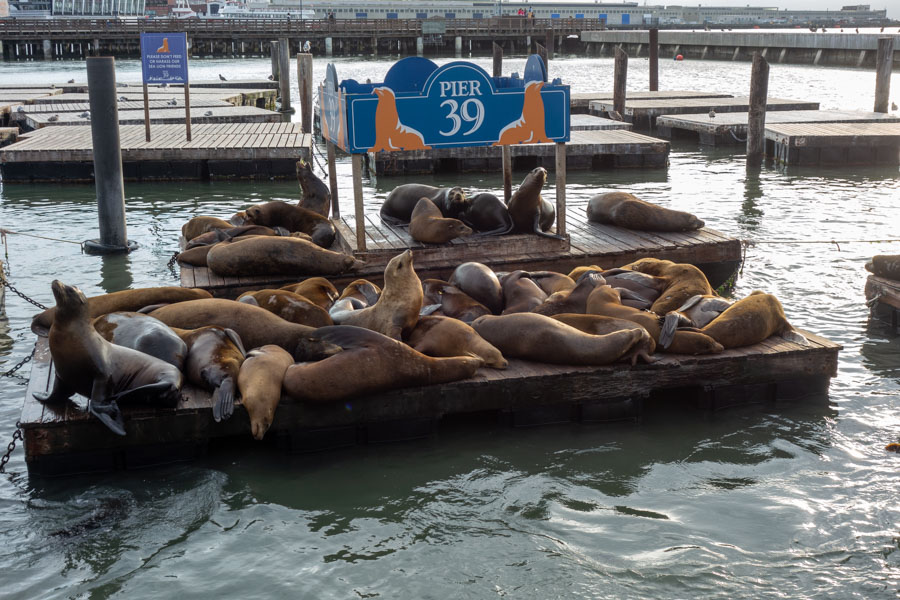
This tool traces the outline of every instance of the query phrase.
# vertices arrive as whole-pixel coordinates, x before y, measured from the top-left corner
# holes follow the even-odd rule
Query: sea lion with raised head
[[[450,285],[454,286],[478,302],[486,306],[495,314],[499,314],[503,309],[504,305],[502,287],[494,271],[482,263],[474,262],[466,262],[458,266],[453,272],[449,280]]]
[[[428,356],[450,357],[457,356],[476,356],[482,359],[486,366],[499,369],[506,369],[508,364],[499,350],[487,342],[469,325],[457,319],[444,316],[421,316],[406,343],[416,350]]]
[[[331,251],[303,239],[284,237],[261,236],[235,241],[219,243],[212,247],[207,256],[208,267],[220,276],[233,277],[252,275],[303,275],[338,274],[361,267],[363,263],[346,254]]]
[[[238,297],[238,301],[258,306],[278,316],[287,321],[313,327],[332,325],[333,323],[327,311],[303,296],[286,290],[276,289],[265,289],[256,291],[247,292]]]
[[[287,368],[293,364],[293,358],[288,352],[276,345],[267,345],[251,351],[241,365],[238,377],[238,386],[241,396],[241,403],[247,411],[253,437],[261,441],[274,420],[274,414],[282,396],[282,385]]]
[[[459,237],[464,237],[472,235],[473,231],[459,219],[443,217],[441,212],[433,202],[428,197],[422,197],[416,205],[411,215],[409,227],[409,232],[412,238],[422,243],[443,244]]]
[[[296,174],[302,193],[302,197],[297,205],[312,211],[324,217],[328,218],[331,205],[331,195],[330,188],[314,173],[310,164],[302,159],[296,163]]]
[[[184,371],[187,378],[193,385],[212,392],[213,408],[213,417],[216,422],[226,420],[232,415],[239,370],[246,354],[240,337],[233,329],[216,326],[205,326],[190,330],[178,329],[177,333],[188,346],[188,353]]]
[[[42,402],[53,403],[64,402],[77,392],[88,398],[87,410],[117,435],[125,435],[124,420],[118,405],[119,401],[147,403],[174,407],[180,398],[180,390],[183,380],[182,373],[175,366],[148,354],[108,342],[92,326],[87,297],[77,288],[54,279],[51,286],[56,302],[55,318],[49,332],[49,346],[55,369],[55,377],[47,393],[35,393],[34,398]]]
[[[464,191],[460,187],[446,188],[440,188],[423,184],[404,184],[394,188],[388,195],[381,207],[380,212],[381,219],[390,224],[405,224],[410,222],[414,208],[422,197],[427,197],[437,206],[443,217],[458,219],[468,208],[469,202]]]
[[[754,291],[748,296],[735,302],[700,331],[716,340],[726,348],[732,348],[756,344],[776,334],[789,341],[805,346],[810,344],[805,337],[794,329],[787,320],[781,304],[775,296],[759,291]]]
[[[648,231],[673,232],[696,230],[704,227],[704,222],[690,213],[668,209],[642,200],[629,193],[621,192],[608,192],[593,196],[588,202],[587,217],[589,221],[605,224],[610,224],[629,229]]]
[[[92,324],[95,330],[105,339],[114,344],[140,351],[160,359],[182,370],[188,349],[183,340],[169,327],[157,319],[146,314],[134,312],[113,312],[93,319]]]
[[[508,210],[514,224],[513,233],[533,233],[540,236],[561,239],[558,235],[546,233],[541,226],[544,210],[541,191],[546,181],[547,171],[542,167],[537,167],[530,172],[512,195],[508,203]]]

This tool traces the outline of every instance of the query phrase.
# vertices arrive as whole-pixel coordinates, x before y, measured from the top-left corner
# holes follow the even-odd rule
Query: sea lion
[[[310,210],[326,218],[328,217],[331,205],[331,193],[329,187],[314,173],[310,164],[302,159],[296,163],[296,174],[303,195],[297,206]]]
[[[212,245],[219,242],[244,236],[257,235],[290,235],[290,232],[283,228],[279,227],[275,229],[259,225],[245,225],[224,229],[215,229],[195,237],[188,242],[185,246],[185,251],[200,246]]]
[[[589,221],[617,226],[629,229],[648,231],[675,232],[701,229],[705,223],[690,213],[668,209],[639,199],[630,193],[620,192],[608,192],[593,196],[588,202],[587,215]]]
[[[241,396],[241,403],[247,411],[249,417],[252,435],[257,440],[262,440],[273,421],[276,408],[281,398],[283,381],[287,368],[293,364],[293,358],[288,352],[276,345],[267,345],[250,352],[241,365],[238,377],[238,386]]]
[[[246,210],[235,212],[229,219],[229,223],[234,226],[241,226],[247,223],[248,217]]]
[[[442,244],[446,243],[453,239],[472,235],[473,231],[460,220],[452,218],[445,218],[435,204],[428,197],[422,197],[416,205],[411,215],[409,227],[409,232],[413,239],[423,243]]]
[[[666,286],[657,300],[653,302],[650,311],[663,315],[681,306],[691,297],[695,295],[713,295],[714,292],[705,275],[700,269],[693,265],[652,258],[644,258],[626,265],[622,268],[652,275],[666,280]]]
[[[514,224],[505,203],[493,194],[484,192],[471,197],[469,206],[459,217],[461,221],[476,231],[478,236],[486,236],[503,235],[512,232]]]
[[[139,288],[95,296],[87,299],[89,317],[94,318],[112,312],[135,312],[147,306],[168,303],[174,303],[198,299],[213,298],[207,290],[170,286],[163,287]],[[34,316],[32,321],[31,328],[33,332],[39,335],[46,335],[52,325],[56,311],[54,306]]]
[[[443,289],[441,296],[441,312],[446,316],[458,319],[469,324],[477,318],[487,314],[492,314],[489,308],[488,308],[454,286],[448,286]]]
[[[189,383],[206,390],[212,392],[213,408],[213,417],[216,423],[228,419],[233,412],[235,390],[241,364],[245,358],[246,352],[239,336],[234,330],[217,326],[204,326],[192,330],[178,329],[177,333],[187,345],[188,353],[184,371]]]
[[[664,348],[668,347],[677,327],[703,328],[730,306],[731,302],[721,297],[708,295],[697,295],[692,297],[675,311],[671,311],[665,315],[659,340],[660,345]]]
[[[55,369],[55,378],[48,393],[35,393],[34,398],[41,402],[58,403],[68,400],[76,392],[88,398],[87,410],[117,435],[125,435],[124,420],[117,401],[152,403],[174,407],[180,398],[180,390],[183,380],[182,374],[175,366],[145,353],[108,342],[92,327],[88,300],[78,288],[54,280],[51,286],[56,303],[55,317],[49,332],[49,346]]]
[[[547,171],[542,167],[537,167],[530,172],[510,198],[508,205],[508,210],[514,224],[513,233],[533,233],[541,236],[562,239],[559,235],[545,233],[541,227],[543,208],[543,200],[540,194],[546,181]]]
[[[145,314],[134,312],[113,312],[93,319],[92,324],[95,330],[105,339],[114,344],[140,351],[160,359],[182,370],[187,353],[187,346],[177,334],[169,327],[157,319]]]
[[[186,241],[190,241],[200,235],[218,229],[230,229],[232,224],[220,218],[208,216],[197,216],[192,218],[182,226],[182,235]]]
[[[384,271],[384,287],[376,303],[372,306],[359,310],[352,311],[347,317],[340,320],[342,324],[355,326],[373,330],[397,340],[409,335],[417,322],[423,303],[422,285],[413,267],[413,256],[411,250],[407,250],[390,260]]]
[[[588,334],[547,316],[533,313],[520,313],[500,316],[481,316],[472,323],[472,327],[487,341],[496,347],[506,356],[557,364],[586,365],[605,365],[616,361],[628,353],[634,345],[641,341],[643,335],[637,328],[619,331],[601,336]]]
[[[527,274],[543,291],[549,295],[561,291],[568,291],[572,289],[576,286],[576,282],[570,277],[563,274],[550,271],[532,271]]]
[[[576,281],[587,272],[594,272],[601,273],[605,270],[601,266],[595,265],[583,265],[575,268],[568,273],[568,277],[574,281]]]
[[[373,283],[365,279],[358,279],[345,286],[338,299],[354,298],[366,306],[373,306],[381,295],[382,289]]]
[[[618,268],[605,270],[600,273],[611,287],[627,289],[638,294],[643,298],[649,300],[651,305],[658,298],[668,285],[668,280],[637,271]]]
[[[503,295],[505,302],[502,314],[512,314],[522,312],[530,312],[542,304],[549,295],[537,285],[525,271],[518,270],[504,276],[501,281]]]
[[[395,188],[389,193],[380,210],[380,216],[382,220],[390,224],[404,224],[410,222],[413,210],[422,197],[427,197],[435,204],[445,218],[457,218],[469,207],[469,201],[466,197],[465,193],[460,187],[446,188],[439,188],[423,184],[403,184]]]
[[[502,288],[496,275],[490,268],[483,264],[475,262],[467,262],[458,266],[453,272],[449,280],[450,285],[454,286],[478,302],[486,306],[495,314],[499,314],[503,309],[503,299]]]
[[[429,356],[451,357],[456,356],[477,356],[484,361],[485,366],[500,369],[506,369],[508,364],[498,349],[488,343],[470,326],[457,319],[444,316],[426,316],[420,318],[407,340],[407,344],[417,351]]]
[[[430,278],[422,281],[423,291],[423,304],[427,306],[431,304],[441,304],[442,300],[442,294],[445,288],[450,286],[449,282],[437,279]]]
[[[306,298],[327,311],[339,295],[337,289],[332,283],[323,277],[310,277],[298,283],[286,285],[280,288],[280,289],[295,293]]]
[[[210,269],[222,276],[272,275],[337,274],[356,269],[365,264],[348,255],[324,249],[315,244],[299,238],[262,236],[216,244],[207,254],[207,262]]]
[[[787,320],[781,304],[775,296],[759,291],[754,291],[748,296],[735,302],[700,331],[716,340],[726,348],[732,348],[756,344],[776,333],[787,340],[804,346],[809,344],[805,337],[794,329]]]
[[[605,284],[605,280],[598,273],[589,273],[582,277],[572,290],[554,293],[531,312],[548,316],[561,313],[585,313],[587,300],[590,295],[596,287]]]
[[[227,299],[205,299],[178,303],[162,307],[149,314],[174,328],[191,329],[214,325],[223,328],[232,329],[237,333],[245,348],[253,349],[268,344],[275,344],[292,353],[296,360],[315,360],[335,349],[309,343],[307,336],[314,328],[289,322],[259,307]]]
[[[542,231],[546,232],[554,225],[556,218],[556,206],[541,196],[541,214],[539,223]]]
[[[552,315],[552,318],[575,328],[583,332],[595,335],[604,335],[618,331],[639,328],[642,333],[642,338],[629,352],[622,357],[622,361],[630,361],[633,367],[640,358],[647,363],[652,363],[656,360],[651,356],[656,350],[656,343],[646,329],[629,320],[597,315],[566,313]]]
[[[879,277],[900,281],[900,255],[875,255],[870,262],[869,260],[865,265],[866,270]]]
[[[335,355],[318,362],[295,364],[287,368],[282,389],[292,398],[309,402],[330,402],[371,395],[399,388],[446,383],[471,377],[484,362],[478,357],[450,357],[434,358],[426,356],[403,343],[371,330],[347,326],[332,326],[314,330],[310,337],[324,344],[340,346],[343,350]]]
[[[287,321],[313,327],[319,327],[333,324],[327,310],[313,303],[305,297],[286,290],[276,289],[265,289],[256,291],[247,292],[238,297],[238,301],[261,307]]]
[[[315,244],[324,248],[329,248],[332,244],[336,235],[336,231],[332,222],[327,218],[311,210],[281,201],[271,201],[246,208],[246,219],[243,224],[253,224],[271,227],[280,226],[292,232],[301,232],[310,235]]]
[[[721,352],[725,348],[708,335],[694,331],[676,330],[671,343],[667,348],[662,348],[659,344],[661,329],[659,321],[659,316],[654,313],[637,309],[623,305],[618,290],[606,285],[596,287],[589,297],[586,306],[586,313],[624,319],[634,322],[646,329],[657,345],[658,349],[671,353],[695,355]]]
[[[176,255],[176,260],[179,264],[203,267],[208,267],[208,257],[210,250],[214,247],[215,243],[209,245],[200,245],[181,252]]]

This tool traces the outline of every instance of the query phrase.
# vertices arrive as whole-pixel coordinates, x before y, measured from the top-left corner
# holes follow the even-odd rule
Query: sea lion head
[[[547,170],[542,167],[537,167],[531,171],[529,175],[542,188],[546,182],[547,176]]]
[[[336,231],[334,225],[327,219],[316,223],[311,232],[311,240],[317,245],[324,248],[329,248],[332,244],[336,236]]]
[[[256,224],[258,220],[262,215],[262,211],[260,207],[254,206],[247,209],[244,212],[246,216],[244,223],[247,224]]]
[[[88,315],[87,299],[83,293],[78,287],[65,284],[58,280],[53,280],[51,287],[57,305],[56,318],[70,319]]]
[[[465,237],[473,234],[473,230],[458,219],[440,219],[440,227],[445,230],[448,238]]]
[[[229,220],[233,225],[238,226],[244,225],[248,220],[247,211],[239,211],[232,216]]]
[[[413,258],[411,250],[407,250],[391,259],[388,264],[385,270],[384,276],[386,285],[390,281],[396,281],[404,276],[408,272],[413,271]]]
[[[459,187],[454,187],[448,190],[443,213],[445,217],[449,217],[456,218],[468,210],[472,203],[472,199],[467,197],[464,190]]]

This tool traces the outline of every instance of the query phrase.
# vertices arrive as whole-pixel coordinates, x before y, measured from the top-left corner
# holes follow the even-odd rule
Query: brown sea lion
[[[423,243],[442,244],[446,243],[453,239],[472,235],[473,231],[460,220],[452,218],[445,218],[435,204],[428,197],[424,197],[419,200],[412,212],[409,227],[409,232],[413,239]]]
[[[139,402],[174,407],[180,398],[180,390],[183,378],[181,373],[175,366],[145,353],[108,342],[92,327],[88,300],[78,288],[54,280],[51,287],[56,301],[55,317],[49,332],[49,346],[55,369],[55,377],[47,393],[35,393],[34,397],[41,402],[54,403],[66,402],[75,392],[88,398],[87,410],[117,435],[125,435],[124,420],[118,405],[118,401]]]
[[[381,219],[390,224],[404,224],[410,222],[413,210],[422,197],[427,197],[435,204],[444,217],[458,219],[462,213],[467,210],[469,203],[464,191],[460,187],[446,188],[439,188],[423,184],[404,184],[394,188],[389,194],[382,205],[380,212]]]
[[[284,286],[280,289],[292,292],[306,298],[327,311],[337,298],[338,300],[338,292],[335,286],[329,281],[323,277],[310,277],[301,282]]]
[[[550,296],[540,305],[531,312],[548,316],[561,313],[585,313],[588,297],[597,286],[604,285],[605,281],[598,273],[589,272],[581,278],[572,290],[563,292],[558,292]]]
[[[423,291],[423,305],[437,304],[441,304],[442,300],[441,296],[445,288],[451,286],[448,282],[438,279],[430,278],[422,281]]]
[[[644,336],[638,328],[624,330],[601,336],[591,335],[546,316],[533,313],[519,313],[500,316],[483,316],[473,321],[472,326],[483,338],[496,347],[506,356],[557,364],[586,365],[604,365],[617,361],[629,352]]]
[[[273,421],[275,411],[281,399],[284,376],[288,367],[293,364],[293,357],[286,351],[277,345],[267,345],[250,352],[241,365],[238,377],[238,386],[241,396],[241,403],[247,411],[249,417],[252,435],[257,440],[262,440]]]
[[[282,388],[291,397],[302,401],[322,403],[367,396],[399,388],[445,383],[471,377],[484,362],[478,357],[452,357],[434,358],[426,356],[403,343],[371,330],[347,326],[333,326],[316,329],[309,337],[324,344],[340,346],[343,350],[333,356],[317,362],[297,364],[287,367]]]
[[[431,356],[451,357],[456,356],[476,356],[482,359],[486,366],[499,369],[506,369],[508,364],[498,349],[488,343],[470,326],[457,319],[444,316],[421,316],[406,343],[416,350],[426,355]]]
[[[452,274],[449,280],[450,285],[454,286],[478,302],[486,306],[495,314],[499,314],[503,309],[504,304],[501,285],[496,275],[490,268],[483,264],[475,262],[467,262],[458,266]]]
[[[577,267],[568,273],[568,277],[574,281],[576,281],[587,272],[595,271],[596,272],[601,273],[605,270],[601,266],[597,265],[586,265]]]
[[[382,290],[380,287],[365,279],[358,279],[345,286],[338,299],[354,298],[366,306],[372,306],[377,302]]]
[[[216,422],[229,419],[233,412],[234,400],[239,371],[246,354],[241,338],[234,330],[217,326],[205,326],[190,330],[180,329],[175,330],[188,347],[188,353],[184,371],[187,378],[193,385],[212,392],[213,408],[213,417]]]
[[[460,290],[447,282],[435,279],[428,279],[423,282],[423,287],[425,294],[425,298],[421,315],[447,316],[458,319],[466,323],[470,323],[477,317],[492,313],[489,309]]]
[[[333,323],[326,310],[315,304],[305,297],[286,290],[274,289],[265,289],[256,291],[247,292],[238,297],[238,301],[261,307],[289,322],[316,327],[332,325]]]
[[[631,351],[621,358],[625,361],[630,361],[634,366],[640,358],[647,363],[652,363],[656,361],[651,355],[656,351],[656,343],[646,329],[629,320],[590,314],[563,313],[554,315],[550,318],[555,319],[579,330],[594,335],[604,335],[622,330],[639,328],[643,334],[641,341],[635,344]]]
[[[726,348],[732,348],[756,344],[775,334],[779,335],[785,339],[801,345],[808,345],[806,338],[794,329],[787,320],[781,304],[775,296],[759,291],[754,291],[748,296],[735,302],[700,331],[716,340]]]
[[[593,196],[588,202],[587,215],[589,221],[617,226],[629,229],[648,231],[675,232],[701,229],[705,223],[690,213],[668,209],[639,199],[630,193],[620,192],[608,192]]]
[[[562,291],[568,291],[574,288],[577,283],[567,275],[550,271],[529,271],[528,275],[543,291],[549,295]]]
[[[248,216],[246,210],[242,211],[239,211],[233,214],[229,219],[229,223],[234,226],[241,226],[247,224]]]
[[[731,302],[718,296],[706,295],[697,295],[692,297],[675,311],[671,311],[665,315],[659,341],[660,345],[664,348],[668,347],[676,329],[680,327],[703,328],[730,306]]]
[[[177,334],[169,327],[157,319],[143,313],[131,312],[113,312],[93,319],[92,324],[95,330],[106,340],[114,344],[140,351],[160,359],[182,370],[187,353],[187,346]]]
[[[211,245],[205,245],[197,246],[181,252],[176,255],[176,259],[178,263],[188,265],[200,267],[208,267],[208,255],[214,244]]]
[[[87,299],[89,317],[94,318],[112,312],[135,312],[147,306],[168,303],[173,303],[213,297],[207,290],[169,286],[161,287],[139,288],[95,296]],[[55,307],[46,310],[34,316],[30,327],[35,334],[46,335],[52,325],[56,311]]]
[[[422,284],[415,272],[413,264],[413,256],[411,250],[407,250],[390,260],[384,271],[384,287],[376,303],[372,306],[350,312],[346,315],[331,315],[335,322],[370,329],[397,340],[409,335],[416,323],[422,308],[423,298]]]
[[[510,198],[508,205],[508,210],[514,224],[513,233],[533,233],[541,236],[562,239],[560,236],[544,232],[541,227],[542,216],[544,211],[543,200],[540,194],[546,181],[547,171],[542,167],[537,167],[530,172]]]
[[[275,229],[259,225],[243,225],[245,226],[232,227],[225,229],[216,229],[197,236],[189,241],[185,246],[185,251],[200,246],[208,246],[223,241],[240,237],[254,235],[291,235],[285,228],[280,228]]]
[[[611,287],[626,289],[636,293],[648,301],[650,305],[658,298],[668,285],[668,280],[637,271],[619,268],[606,270],[600,273]]]
[[[298,203],[298,206],[305,208],[327,218],[329,214],[331,203],[331,195],[330,188],[314,173],[310,164],[302,159],[296,163],[296,174],[303,195],[301,199]]]
[[[622,268],[652,275],[666,280],[666,286],[660,296],[651,306],[650,310],[658,314],[663,315],[681,306],[691,297],[695,295],[713,295],[714,292],[705,275],[700,269],[693,265],[652,258],[644,258],[626,265]]]
[[[177,303],[160,308],[149,314],[174,328],[193,329],[213,325],[234,330],[242,341],[245,348],[252,349],[274,343],[292,353],[296,360],[314,360],[328,354],[333,348],[325,348],[309,342],[307,336],[314,328],[289,322],[259,307],[227,299],[206,299]]]
[[[230,229],[232,224],[220,218],[208,216],[197,216],[192,218],[182,226],[182,235],[186,241],[190,241],[198,236],[217,229]]]
[[[476,231],[477,235],[484,236],[504,235],[513,231],[514,224],[505,203],[492,193],[479,193],[471,198],[469,206],[459,217],[461,221]]]
[[[900,281],[900,255],[875,255],[870,262],[869,260],[865,265],[866,270],[879,277]]]
[[[243,224],[253,224],[271,227],[281,226],[292,232],[301,232],[310,235],[315,244],[324,248],[329,248],[332,244],[336,235],[336,231],[331,221],[327,218],[311,210],[281,201],[271,201],[246,208],[246,218]]]
[[[549,295],[537,285],[525,271],[518,270],[501,277],[503,295],[505,302],[502,314],[512,314],[522,312],[530,312],[542,304]]]
[[[229,242],[222,242],[212,247],[207,256],[207,265],[216,273],[222,276],[272,275],[337,274],[360,267],[363,263],[346,254],[330,251],[305,240],[288,237],[261,236]]]

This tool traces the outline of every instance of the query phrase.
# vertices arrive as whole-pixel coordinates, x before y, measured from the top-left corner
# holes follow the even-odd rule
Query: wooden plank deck
[[[623,129],[607,130],[572,131],[566,150],[567,170],[585,169],[638,167],[663,168],[668,164],[669,142]],[[443,148],[385,153],[367,154],[368,169],[378,175],[422,174],[449,170],[455,172],[496,172],[502,169],[501,147],[497,146],[477,146],[466,148]],[[555,143],[511,145],[512,166],[514,170],[529,170],[540,165],[550,169],[555,169]]]
[[[657,355],[657,362],[650,364],[585,367],[554,365],[511,359],[507,370],[481,369],[473,378],[447,384],[408,388],[332,404],[310,405],[282,398],[266,438],[294,451],[322,450],[367,441],[387,441],[427,436],[443,417],[458,414],[477,414],[519,427],[569,421],[584,422],[634,420],[655,406],[670,406],[681,400],[700,410],[714,410],[738,405],[822,399],[837,368],[839,345],[804,331],[811,344],[803,347],[775,336],[758,345],[706,356]],[[47,389],[54,375],[47,338],[39,336],[21,417],[26,457],[30,474],[57,475],[140,467],[196,457],[204,452],[209,441],[216,438],[250,438],[247,414],[238,403],[230,420],[214,423],[210,394],[187,385],[177,408],[122,407],[128,436],[117,437],[84,411],[85,399],[79,395],[69,404],[60,408],[39,404],[31,394]]]
[[[718,98],[731,97],[731,94],[712,92],[667,90],[665,91],[644,91],[627,93],[627,98],[636,100],[659,99],[702,98]],[[579,114],[590,114],[590,101],[613,100],[613,91],[604,92],[570,93],[570,111],[572,115]]]
[[[73,102],[38,104],[22,105],[22,111],[13,108],[11,115],[11,121],[23,120],[27,115],[51,113],[79,113],[90,110],[90,104],[86,102]],[[201,98],[191,98],[191,109],[228,108],[234,108],[234,105],[225,101],[216,99]],[[180,110],[183,117],[184,105],[174,107],[168,104],[168,100],[158,99],[150,99],[148,105],[151,110],[158,109],[171,109]],[[143,111],[143,101],[117,101],[117,107],[119,111]]]
[[[234,133],[241,123],[199,124],[192,128],[192,142],[185,141],[184,125],[157,125],[152,132],[153,140],[146,143],[144,125],[124,125],[119,128],[125,177],[130,180],[153,179],[254,178],[295,178],[295,162],[300,158],[311,160],[311,135],[301,133],[299,123],[260,123],[253,133]],[[91,181],[93,167],[91,130],[87,127],[45,127],[27,135],[20,141],[0,150],[0,167],[5,182],[22,181]]]
[[[630,130],[632,125],[623,121],[618,121],[601,117],[585,114],[572,114],[570,117],[570,127],[571,131],[604,130],[610,130],[617,129]]]
[[[900,281],[893,280],[870,274],[867,279],[865,286],[865,294],[872,316],[879,318],[889,323],[895,332],[900,334]]]
[[[205,123],[229,123],[233,122],[254,123],[280,123],[284,120],[280,113],[250,106],[196,107],[191,105],[191,122],[196,124]],[[90,125],[90,119],[82,118],[80,113],[73,112],[57,113],[50,112],[28,113],[19,113],[24,116],[18,120],[25,127],[32,130],[50,126],[81,126]],[[151,124],[183,124],[185,120],[185,107],[169,107],[167,108],[153,108],[149,110]],[[143,125],[145,118],[143,109],[139,110],[119,110],[118,115],[120,125]],[[54,121],[49,120],[55,117]]]
[[[720,113],[749,111],[749,96],[729,98],[698,98],[638,100],[627,98],[623,117],[640,129],[651,129],[655,126],[657,117],[663,115],[707,113],[711,110]],[[819,103],[787,99],[769,98],[767,102],[767,111],[798,110],[819,110]],[[591,101],[590,114],[602,116],[608,111],[614,110],[612,100]]]
[[[900,122],[880,123],[792,123],[767,125],[765,133],[766,141],[766,153],[781,163],[788,165],[811,166],[883,165],[892,166],[900,165]]]
[[[278,92],[272,89],[239,89],[191,88],[191,104],[194,105],[194,99],[217,100],[225,101],[233,105],[256,105],[257,99],[264,99],[266,104],[273,104]],[[33,98],[33,104],[80,102],[89,102],[89,93],[67,93],[51,96]],[[174,99],[183,107],[184,95],[182,88],[168,87],[170,88],[148,88],[148,98],[153,99]],[[141,86],[136,85],[117,89],[116,94],[118,98],[127,101],[143,101],[143,94]]]
[[[656,133],[665,138],[684,137],[698,139],[701,144],[710,145],[733,145],[746,143],[748,113],[744,112],[720,113],[711,118],[708,114],[662,115],[656,119]],[[881,122],[900,122],[900,116],[882,113],[858,111],[828,110],[801,110],[797,111],[776,111],[766,114],[766,124],[791,123],[858,123]]]

